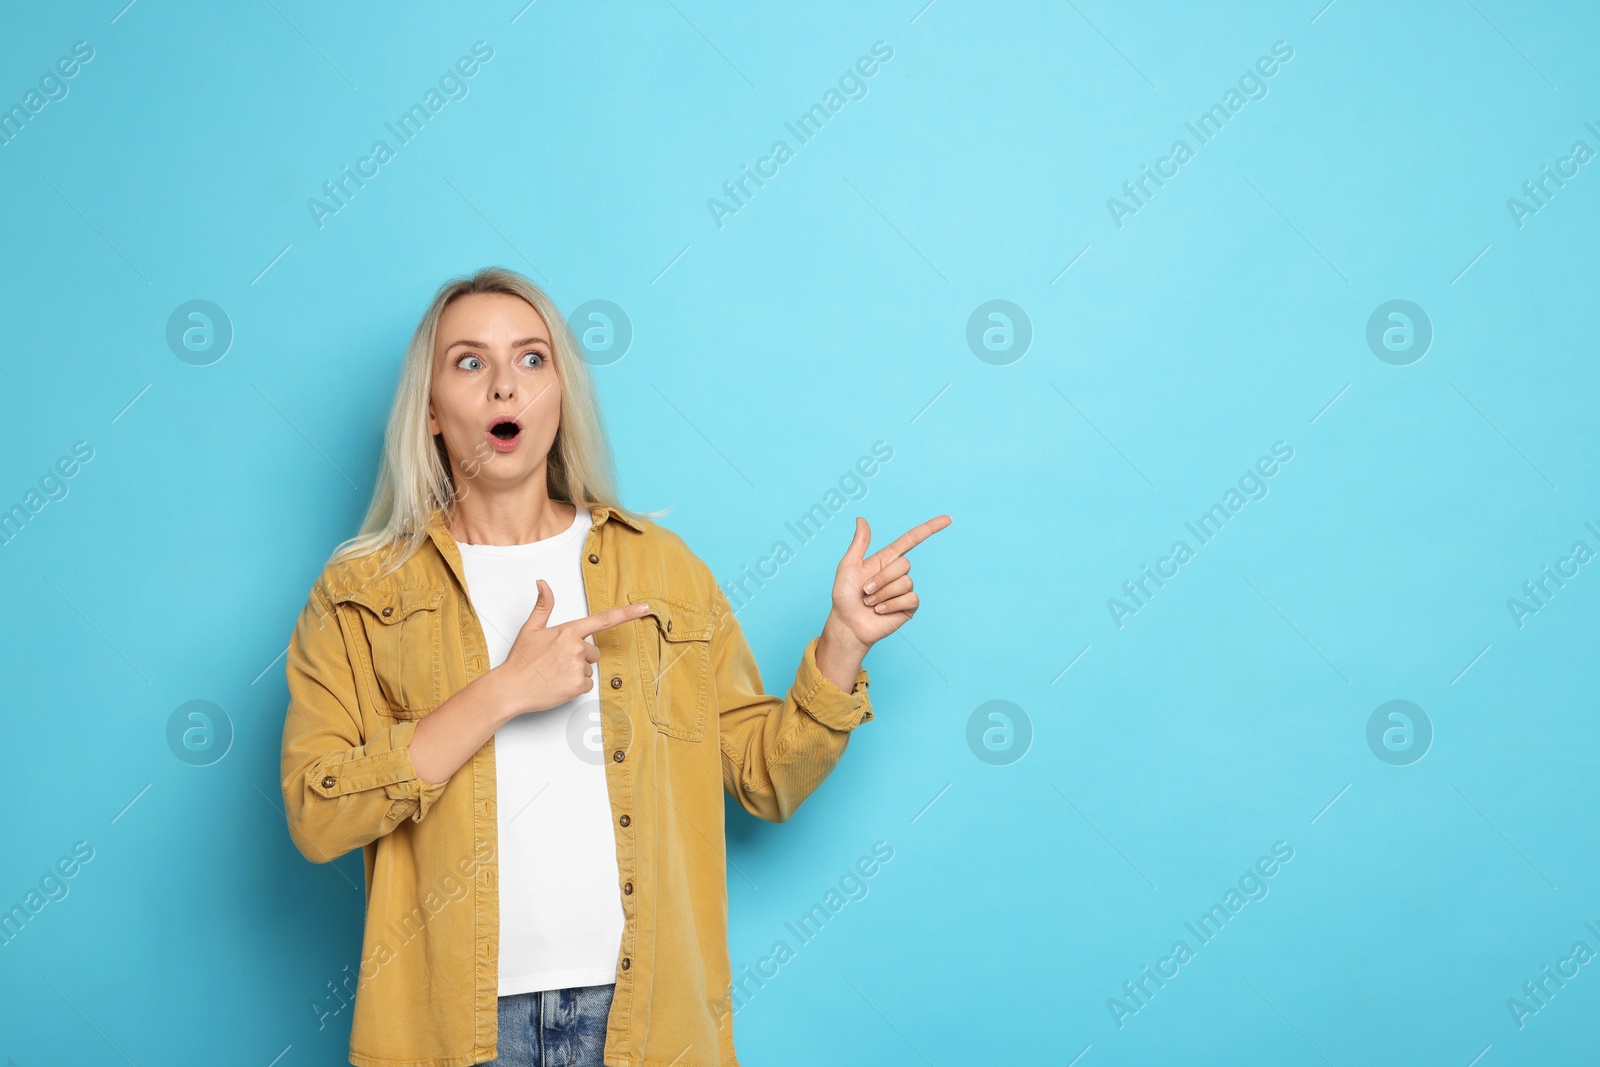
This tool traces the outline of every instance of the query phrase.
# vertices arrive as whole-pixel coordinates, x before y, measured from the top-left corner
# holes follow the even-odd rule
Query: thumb
[[[863,559],[871,540],[871,531],[866,519],[857,515],[854,535],[845,555],[845,559],[858,563]]]
[[[534,606],[523,628],[541,629],[546,627],[554,606],[554,596],[552,591],[543,579],[538,579],[537,584],[539,592]]]

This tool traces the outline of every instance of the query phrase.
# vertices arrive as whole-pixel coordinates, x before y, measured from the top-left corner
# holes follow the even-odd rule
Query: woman
[[[839,761],[853,728],[873,718],[862,661],[871,646],[906,623],[918,607],[905,552],[951,522],[942,514],[867,557],[870,532],[863,518],[835,575],[831,609],[785,697],[765,695],[756,663],[722,588],[676,534],[619,505],[589,370],[561,313],[542,290],[514,272],[493,268],[443,286],[421,320],[405,358],[373,501],[359,536],[340,546],[313,588],[290,641],[282,782],[291,839],[317,863],[364,847],[367,914],[349,1057],[359,1067],[451,1067],[472,1064],[733,1065],[722,792],[762,819],[785,821]]]

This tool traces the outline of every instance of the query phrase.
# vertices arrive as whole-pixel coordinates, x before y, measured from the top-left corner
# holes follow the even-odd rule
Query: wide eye
[[[481,364],[481,360],[474,355],[468,354],[457,361],[456,366],[461,369],[473,370],[478,367],[468,366],[469,363],[476,363]]]
[[[527,361],[530,357],[536,361],[531,364],[524,362],[523,365],[533,369],[543,365],[545,357],[539,351],[530,351],[523,354],[522,360]]]

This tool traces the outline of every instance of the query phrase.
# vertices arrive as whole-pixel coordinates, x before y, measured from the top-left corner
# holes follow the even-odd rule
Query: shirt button
[[[382,610],[382,616],[389,617],[393,615],[393,607],[386,606]]]
[[[625,758],[625,754],[623,750],[615,750],[613,754],[613,760],[616,762],[623,762]]]
[[[630,825],[631,819],[629,815],[625,813],[619,817],[619,824],[625,827]]]
[[[336,779],[332,776],[325,776],[322,782],[323,788],[333,788],[336,784]]]
[[[623,891],[625,895],[631,895],[633,892],[633,887],[631,881],[625,883]]]
[[[623,970],[628,970],[631,965],[631,961],[629,957],[624,957],[621,962],[621,966]]]
[[[621,688],[623,684],[623,681],[620,676],[613,676],[610,682],[611,687],[615,689]]]
[[[588,557],[588,561],[592,564],[597,564],[599,561],[599,555],[592,553]]]

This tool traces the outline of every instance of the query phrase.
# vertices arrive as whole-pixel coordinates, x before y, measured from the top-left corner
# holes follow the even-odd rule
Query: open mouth
[[[515,447],[523,428],[514,416],[501,416],[490,422],[487,432],[492,447],[499,451],[505,451]]]

